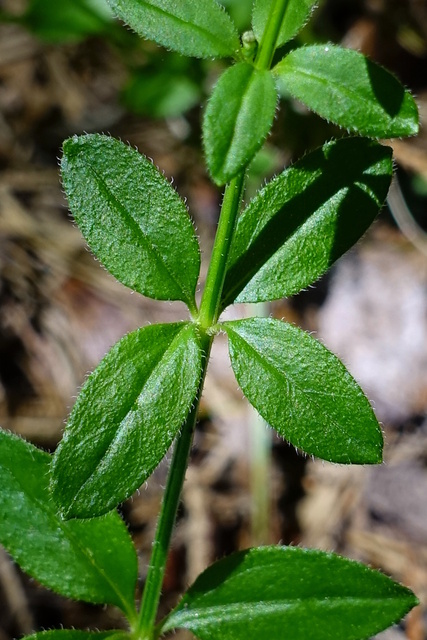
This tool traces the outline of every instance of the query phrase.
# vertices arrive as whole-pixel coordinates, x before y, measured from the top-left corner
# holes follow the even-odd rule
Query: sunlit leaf
[[[354,561],[329,553],[292,547],[261,547],[238,552],[214,564],[198,577],[175,609],[160,627],[162,632],[177,628],[186,628],[202,640],[259,640],[263,638],[280,640],[364,640],[396,622],[418,603],[411,591],[382,574]]]
[[[290,167],[260,190],[239,218],[229,258],[223,294],[222,308],[233,302],[255,302],[272,300],[292,295],[311,284],[360,238],[372,222],[386,197],[392,175],[392,150],[369,139],[348,138],[328,143]]]
[[[232,368],[243,393],[266,421],[285,439],[308,454],[339,463],[371,464],[381,462],[383,440],[380,428],[370,405],[360,388],[341,362],[319,342],[303,331],[287,323],[270,318],[251,318],[246,320],[227,322],[221,324],[228,336]]]
[[[62,440],[54,456],[52,489],[54,497],[64,517],[89,517],[106,512],[131,495],[149,476],[163,458],[187,415],[197,393],[201,368],[201,352],[196,326],[190,322],[145,327],[127,335],[114,346],[89,378],[76,401]]]
[[[203,126],[204,144],[208,168],[215,182],[220,185],[229,182],[232,178],[245,169],[265,140],[272,126],[277,99],[277,94],[271,72],[256,69],[251,65],[243,62],[230,67],[220,78],[207,105]]]
[[[376,138],[387,138],[416,135],[418,128],[418,111],[414,100],[410,94],[393,75],[358,52],[332,45],[316,45],[295,49],[281,60],[273,69],[280,90],[295,97],[321,116],[334,123],[351,131]]]
[[[165,178],[150,161],[129,146],[107,136],[95,134],[68,139],[64,144],[64,153],[61,164],[63,183],[72,213],[91,249],[111,273],[125,285],[147,296],[158,299],[183,300],[194,310],[194,296],[198,278],[200,262],[198,243],[185,204]]]
[[[308,20],[317,3],[317,0],[289,0],[277,41],[276,46],[279,47],[294,37],[298,33]],[[255,0],[252,19],[252,27],[259,43],[262,39],[263,35],[274,0]]]
[[[137,33],[142,37],[154,41],[167,48],[178,52],[184,55],[206,58],[224,57],[233,56],[240,47],[239,37],[235,27],[229,16],[215,0],[182,0],[178,2],[174,0],[107,0],[115,13]]]

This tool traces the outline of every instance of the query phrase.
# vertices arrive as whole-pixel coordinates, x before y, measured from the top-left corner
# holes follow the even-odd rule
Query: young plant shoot
[[[119,607],[128,621],[128,631],[92,632],[59,629],[34,634],[35,640],[154,640],[173,629],[186,628],[201,640],[363,640],[397,622],[418,602],[412,591],[366,566],[331,553],[281,546],[251,548],[219,560],[198,577],[174,610],[158,621],[158,606],[173,527],[189,455],[212,343],[219,331],[227,334],[232,367],[243,394],[273,429],[302,452],[339,464],[376,464],[382,461],[383,435],[366,396],[338,358],[307,333],[284,321],[259,317],[222,322],[221,311],[235,302],[264,302],[292,295],[312,284],[364,234],[384,202],[392,176],[392,149],[377,140],[417,134],[419,113],[412,97],[390,73],[356,52],[330,44],[293,48],[278,62],[277,49],[298,34],[315,8],[315,0],[254,0],[251,33],[240,36],[230,17],[217,0],[108,0],[114,13],[142,37],[185,56],[228,59],[231,63],[218,80],[204,112],[203,139],[206,162],[212,181],[225,188],[219,222],[200,305],[196,300],[200,266],[200,249],[185,203],[153,164],[126,144],[101,134],[75,136],[64,142],[61,166],[63,184],[72,214],[93,253],[120,282],[143,295],[159,300],[182,300],[188,307],[190,320],[147,326],[126,335],[111,349],[84,385],[53,458],[12,434],[0,432],[0,541],[20,566],[43,585],[67,597]],[[308,154],[265,185],[242,211],[247,167],[270,133],[281,93],[292,96],[324,118],[351,133]],[[141,603],[135,603],[137,572],[135,548],[115,508],[145,482],[173,444],[174,449]]]

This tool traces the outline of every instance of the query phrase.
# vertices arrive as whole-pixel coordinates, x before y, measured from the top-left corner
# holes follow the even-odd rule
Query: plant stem
[[[270,479],[271,457],[271,437],[266,423],[260,415],[254,410],[252,416],[250,424],[251,448],[250,468],[251,476],[251,497],[252,510],[251,533],[251,542],[253,546],[257,546],[270,544]]]
[[[133,631],[134,637],[140,640],[154,640],[157,636],[155,624],[170,543],[189,457],[200,398],[203,388],[213,337],[207,333],[217,321],[221,308],[221,296],[225,278],[227,261],[240,208],[246,173],[243,172],[230,181],[225,190],[220,216],[197,321],[201,329],[201,338],[204,361],[197,399],[176,442],[156,531],[138,620]],[[270,13],[269,17],[256,60],[256,67],[266,69],[270,67],[278,36],[289,0],[276,0]]]
[[[134,637],[143,640],[152,640],[154,636],[154,628],[172,533],[189,458],[200,398],[202,391],[213,338],[202,333],[201,339],[204,356],[203,368],[197,398],[191,411],[176,441],[156,531],[138,621],[134,630]]]
[[[138,622],[133,630],[135,639],[144,640],[153,640],[155,633],[154,628],[170,543],[193,437],[199,402],[203,387],[213,337],[205,332],[217,321],[227,261],[237,217],[239,212],[245,175],[242,173],[231,181],[226,188],[205,287],[200,308],[199,321],[201,328],[201,338],[204,361],[197,399],[176,442],[154,540]]]
[[[208,329],[217,322],[220,309],[221,297],[226,271],[226,266],[232,239],[240,207],[245,177],[243,172],[230,181],[225,190],[218,226],[201,303],[198,321],[203,329]]]
[[[260,43],[255,61],[255,67],[259,69],[270,69],[277,43],[277,41],[289,2],[289,0],[275,0],[269,15],[267,23]]]

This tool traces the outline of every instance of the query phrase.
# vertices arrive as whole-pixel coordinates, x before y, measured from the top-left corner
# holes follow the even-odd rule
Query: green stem
[[[251,461],[250,467],[251,475],[252,516],[251,527],[251,537],[253,546],[265,545],[270,543],[270,479],[271,457],[271,439],[267,425],[260,415],[253,411],[250,427]]]
[[[289,2],[289,0],[275,0],[269,14],[266,26],[260,43],[255,61],[255,67],[259,69],[270,69],[274,54],[277,45],[277,41]]]
[[[197,399],[176,442],[156,531],[138,620],[133,629],[134,638],[141,640],[154,640],[158,634],[155,624],[170,543],[189,457],[197,415],[199,402],[202,391],[213,338],[208,332],[217,321],[221,310],[221,296],[225,278],[227,262],[240,208],[246,173],[242,172],[226,186],[216,235],[197,321],[201,329],[201,338],[204,361]],[[289,0],[275,0],[267,24],[256,60],[256,67],[266,69],[270,67],[278,36]]]
[[[200,309],[199,322],[202,328],[201,340],[204,357],[204,364],[196,402],[176,442],[154,540],[138,621],[134,629],[134,636],[140,640],[152,640],[155,636],[154,626],[166,567],[167,557],[181,492],[185,476],[196,420],[199,401],[201,395],[213,338],[204,331],[217,322],[227,259],[240,206],[244,181],[243,172],[227,185],[224,197],[205,287]]]
[[[245,177],[244,173],[240,173],[228,184],[225,191],[216,235],[201,303],[198,321],[204,329],[208,329],[217,322],[220,311],[221,296],[225,277],[227,262],[238,215],[240,208]]]
[[[204,363],[197,398],[176,442],[156,530],[138,621],[133,630],[134,637],[143,640],[150,640],[154,638],[154,628],[172,533],[189,458],[200,398],[202,391],[213,338],[203,333],[201,340],[204,357]]]

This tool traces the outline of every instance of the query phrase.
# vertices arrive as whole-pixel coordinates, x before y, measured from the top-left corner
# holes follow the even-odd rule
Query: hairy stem
[[[225,191],[216,235],[201,303],[199,315],[199,322],[202,327],[207,329],[217,322],[220,309],[221,297],[226,271],[226,266],[238,215],[240,208],[245,176],[242,172],[228,184]]]
[[[154,640],[157,636],[155,624],[170,543],[191,447],[200,397],[202,392],[213,338],[208,332],[217,321],[221,310],[221,298],[228,258],[240,208],[245,181],[245,175],[243,171],[226,186],[218,225],[197,321],[201,329],[201,336],[204,361],[197,399],[176,442],[153,545],[138,621],[133,629],[134,637],[140,640]],[[289,0],[276,0],[271,11],[256,60],[256,67],[266,69],[270,67],[278,36]]]
[[[260,43],[255,61],[256,68],[261,69],[270,69],[281,27],[284,20],[289,1],[290,0],[274,0],[263,35]]]
[[[189,415],[176,442],[156,531],[138,622],[134,630],[135,637],[141,640],[152,640],[155,636],[154,628],[171,538],[182,488],[184,480],[196,422],[198,406],[203,387],[213,337],[209,336],[206,332],[217,320],[228,255],[241,201],[245,174],[241,174],[227,185],[224,197],[205,288],[200,309],[199,322],[202,329],[201,336],[204,359],[203,369],[196,402]]]
[[[152,640],[154,636],[154,628],[172,533],[189,458],[199,403],[202,391],[213,338],[203,334],[201,337],[204,362],[197,398],[191,411],[176,441],[156,531],[141,606],[138,622],[133,630],[135,637],[141,640]]]

